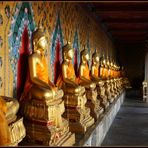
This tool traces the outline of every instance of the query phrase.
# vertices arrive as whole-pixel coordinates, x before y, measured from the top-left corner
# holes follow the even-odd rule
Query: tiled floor
[[[140,97],[140,96],[135,93],[132,91],[133,92],[128,92],[128,94],[126,97],[125,101],[121,107],[119,112],[118,113],[105,138],[102,144],[102,146],[135,146],[139,145],[140,146],[148,146],[148,103],[144,103]]]

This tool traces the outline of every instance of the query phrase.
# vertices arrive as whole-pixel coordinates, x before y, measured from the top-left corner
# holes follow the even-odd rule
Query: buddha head
[[[106,63],[105,57],[104,54],[103,54],[100,61],[101,65],[101,67],[104,67]]]
[[[46,37],[42,27],[40,25],[39,28],[36,29],[32,34],[32,40],[33,48],[33,52],[37,52],[44,53],[47,49],[47,44],[48,46],[47,41],[47,37]]]
[[[92,56],[93,65],[94,64],[99,64],[100,59],[99,58],[99,53],[95,52],[94,52]]]
[[[72,59],[74,55],[74,50],[71,45],[70,42],[67,42],[67,44],[63,46],[63,56],[64,60],[72,60]]]
[[[81,61],[84,62],[88,62],[89,60],[89,56],[88,51],[85,47],[81,52]]]

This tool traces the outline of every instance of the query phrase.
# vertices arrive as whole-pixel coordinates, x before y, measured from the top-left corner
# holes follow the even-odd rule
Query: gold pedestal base
[[[42,100],[32,99],[28,101],[24,102],[24,103],[22,106],[22,115],[23,113],[25,119],[24,121],[26,128],[26,137],[31,143],[35,143],[40,144],[47,146],[72,146],[75,142],[75,135],[70,132],[69,133],[69,128],[68,121],[67,121],[63,118],[62,117],[63,112],[65,111],[64,102],[63,100],[59,98],[58,100],[54,101],[46,100]]]
[[[17,115],[19,108],[19,103],[16,99],[9,97],[5,96],[1,96],[6,102],[7,107],[7,111],[5,115],[7,120],[9,129],[11,142],[10,145],[7,146],[17,146],[19,142],[20,143],[26,135],[26,130],[24,126],[23,119],[23,117],[17,117]]]
[[[109,102],[107,101],[103,101],[102,100],[101,105],[104,109],[105,111],[109,106]]]
[[[106,92],[105,85],[104,86],[105,82],[104,81],[100,81],[97,86],[97,94],[98,94],[97,98],[100,102],[101,105],[104,109],[105,110],[108,108],[109,104],[108,99],[107,101],[107,97],[105,93]]]
[[[88,89],[86,89],[86,96],[87,100],[86,105],[89,109],[90,107],[90,114],[95,120],[96,122],[97,120],[104,111],[104,109],[100,106],[100,102],[97,98],[97,89],[92,89],[94,90]]]
[[[17,146],[19,142],[20,143],[26,135],[26,130],[23,123],[23,118],[17,118],[14,122],[10,123],[9,126],[10,135],[11,137],[10,136],[11,140],[11,144],[8,146]]]
[[[94,124],[94,117],[93,119],[90,115],[90,109],[86,107],[83,109],[82,109],[79,107],[66,107],[66,111],[64,112],[63,117],[67,119],[69,122],[69,127],[70,131],[75,133],[84,134],[87,130],[88,128]]]
[[[109,103],[113,103],[114,99],[115,98],[110,97],[112,98],[107,99],[109,100]]]
[[[71,146],[75,144],[75,135],[70,132],[69,133],[68,127],[65,127],[68,129],[64,132],[59,130],[58,132],[57,129],[52,127],[47,121],[30,121],[26,120],[25,122],[27,133],[26,139],[30,142],[36,144],[40,144],[46,146]],[[69,125],[64,125],[66,126],[68,126]]]
[[[90,100],[88,100],[86,104],[86,106],[90,108],[90,114],[95,120],[96,122],[97,120],[101,115],[104,111],[104,109],[100,106],[100,102],[101,101],[97,100],[94,102],[93,102]]]

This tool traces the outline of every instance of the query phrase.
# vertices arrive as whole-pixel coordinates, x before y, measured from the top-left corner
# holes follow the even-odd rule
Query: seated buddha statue
[[[17,100],[16,99],[4,96],[0,96],[0,146],[17,146],[19,142],[21,142],[26,135],[26,131],[23,122],[23,118],[18,116],[17,118],[17,113],[19,108],[19,104]]]
[[[106,80],[106,75],[107,69],[106,64],[106,60],[103,54],[101,61],[100,73],[101,75],[102,80]]]
[[[63,89],[64,93],[63,100],[64,98],[65,107],[66,109],[63,115],[69,122],[70,130],[73,132],[81,134],[84,134],[89,127],[94,123],[94,117],[93,119],[90,115],[90,110],[89,108],[85,106],[86,102],[86,96],[85,89],[83,86],[79,85],[78,80],[76,77],[74,67],[72,63],[72,59],[74,55],[74,49],[72,48],[70,43],[69,42],[64,46],[63,47],[63,53],[62,72],[62,76],[61,80],[58,80],[58,85]]]
[[[96,84],[91,81],[90,76],[89,68],[88,64],[89,56],[87,49],[85,49],[81,51],[81,61],[79,69],[79,83],[84,86],[85,86],[86,89],[90,89],[94,90],[96,88]]]
[[[79,84],[85,87],[86,91],[86,95],[87,99],[92,100],[96,100],[97,94],[96,88],[96,84],[93,82],[92,81],[90,77],[90,73],[88,63],[89,59],[89,55],[87,49],[84,48],[81,52],[81,60],[79,68]]]
[[[42,31],[41,28],[38,28],[32,35],[33,48],[33,52],[29,57],[29,77],[27,80],[25,87],[27,88],[24,93],[29,93],[30,98],[43,99],[48,102],[52,102],[54,100],[56,101],[63,96],[63,92],[62,90],[58,90],[51,82],[48,77],[47,61],[46,60],[45,56],[45,52],[47,48],[47,41],[46,37]],[[21,98],[22,101],[24,96],[24,94]],[[27,90],[28,88],[28,92]]]
[[[89,56],[88,51],[85,49],[81,51],[81,61],[79,69],[79,81],[80,85],[84,86],[86,90],[87,103],[86,104],[91,110],[91,114],[95,119],[96,121],[98,117],[103,113],[103,109],[100,105],[100,101],[97,98],[97,93],[96,84],[91,80],[89,66],[88,67]]]
[[[76,78],[75,71],[73,67],[73,63],[72,65],[71,60],[72,58],[74,53],[73,49],[70,45],[70,42],[66,44],[63,48],[63,60],[64,58],[62,65],[62,75],[63,81],[60,81],[58,78],[57,84],[58,82],[57,86],[60,87],[65,88],[63,87],[71,86],[69,87],[70,88],[64,89],[64,93],[69,93],[77,95],[82,94],[84,94],[85,90],[86,89],[78,84],[78,79]]]
[[[70,131],[69,133],[69,128],[68,121],[61,117],[65,110],[64,103],[62,99],[63,95],[63,91],[57,88],[50,80],[48,76],[48,69],[45,54],[45,52],[47,48],[47,38],[41,26],[35,30],[32,35],[32,44],[33,50],[31,55],[29,55],[29,73],[25,86],[24,91],[21,97],[21,102],[22,114],[24,115],[27,134],[27,139],[31,142],[39,142],[43,144],[43,145],[56,146],[70,146],[74,144],[75,142],[75,136]]]

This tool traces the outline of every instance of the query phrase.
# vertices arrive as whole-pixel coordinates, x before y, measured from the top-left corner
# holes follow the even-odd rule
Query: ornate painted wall
[[[0,72],[0,94],[10,96],[16,96],[17,86],[18,65],[18,61],[20,57],[20,50],[25,43],[22,43],[22,38],[25,27],[28,32],[28,37],[29,41],[28,46],[28,52],[30,53],[32,52],[31,41],[31,35],[33,31],[40,22],[43,25],[48,37],[49,42],[49,46],[47,52],[47,56],[49,72],[51,80],[54,81],[54,77],[55,75],[53,70],[54,66],[57,43],[58,45],[60,56],[60,64],[62,61],[62,55],[61,57],[62,49],[62,45],[66,44],[67,40],[70,41],[77,52],[79,57],[80,52],[83,48],[85,46],[89,48],[91,55],[96,48],[101,53],[112,55],[114,58],[114,47],[111,41],[104,32],[96,23],[91,17],[86,15],[82,7],[76,3],[54,2],[39,1],[33,2],[0,2]],[[76,62],[79,64],[79,58]]]

